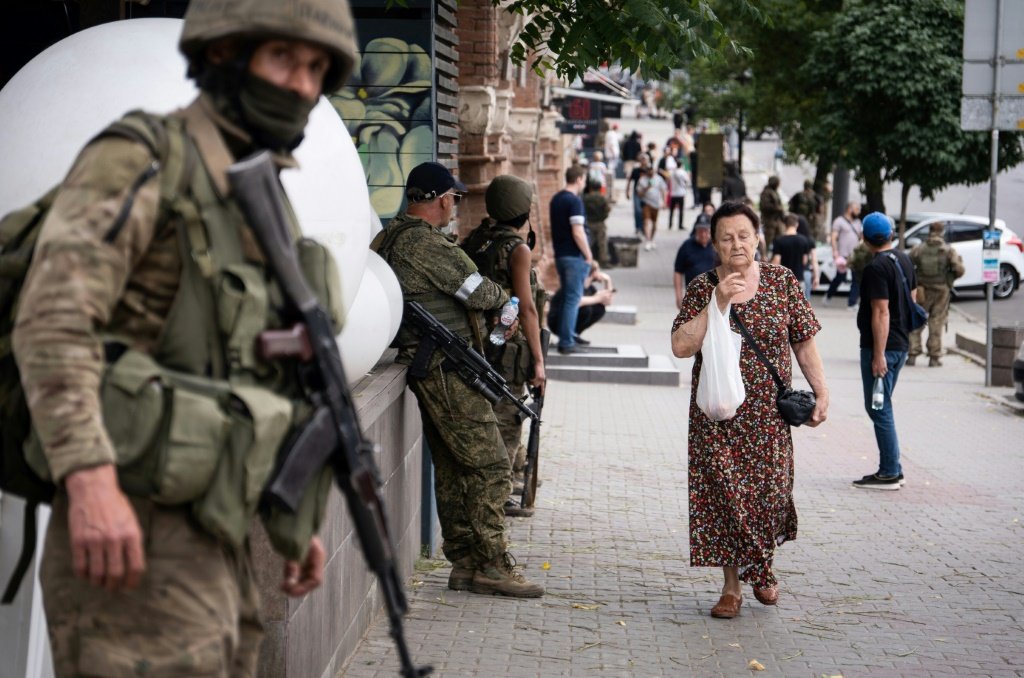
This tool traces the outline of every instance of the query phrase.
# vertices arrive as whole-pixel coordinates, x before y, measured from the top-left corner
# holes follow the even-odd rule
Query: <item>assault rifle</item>
[[[507,381],[495,371],[488,361],[468,344],[463,338],[455,334],[427,311],[417,302],[410,301],[405,303],[404,320],[408,320],[421,340],[409,372],[410,377],[421,379],[427,375],[427,366],[435,350],[441,350],[446,359],[446,366],[454,370],[467,385],[480,393],[494,405],[504,399],[515,405],[523,416],[537,421],[540,416],[527,406],[508,388]]]
[[[309,424],[284,450],[277,474],[265,494],[293,510],[297,507],[310,478],[327,464],[332,468],[336,483],[346,499],[367,564],[378,578],[390,621],[390,630],[398,651],[403,677],[413,678],[430,674],[432,667],[414,667],[402,630],[402,617],[409,608],[395,563],[393,542],[389,533],[380,488],[380,475],[374,460],[375,447],[362,433],[330,319],[307,283],[296,255],[286,215],[281,185],[270,152],[263,151],[233,165],[227,171],[234,195],[257,239],[271,271],[283,290],[291,320],[304,326],[307,339],[304,347],[300,339],[295,342],[297,359],[306,358],[303,375],[315,413]]]
[[[526,461],[524,469],[524,488],[521,497],[521,508],[533,508],[535,504],[538,475],[540,433],[541,417],[544,401],[543,391],[538,387],[530,387],[530,393],[532,400],[528,406],[537,416],[531,421],[526,454]],[[541,332],[541,345],[542,355],[546,358],[550,341],[550,331],[544,328]]]

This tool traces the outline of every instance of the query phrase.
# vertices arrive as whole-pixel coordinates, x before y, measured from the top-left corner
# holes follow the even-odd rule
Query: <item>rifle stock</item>
[[[432,667],[416,667],[412,662],[402,629],[402,618],[408,607],[394,557],[393,541],[389,532],[380,487],[380,475],[374,460],[375,447],[362,433],[330,319],[306,281],[294,248],[277,171],[269,152],[263,151],[231,166],[227,173],[234,196],[254,233],[275,279],[281,287],[294,320],[303,324],[312,347],[311,361],[307,365],[306,382],[310,387],[309,398],[316,407],[314,418],[295,440],[307,439],[301,445],[297,442],[287,447],[288,457],[283,460],[270,487],[283,493],[275,499],[286,505],[297,505],[306,486],[298,487],[303,475],[311,476],[327,462],[331,465],[337,485],[345,497],[368,566],[378,578],[389,617],[391,635],[398,651],[403,677],[412,678],[429,674]]]

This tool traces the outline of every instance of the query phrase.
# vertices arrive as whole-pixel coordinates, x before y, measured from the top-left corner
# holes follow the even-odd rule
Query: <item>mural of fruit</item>
[[[420,163],[434,159],[435,141],[432,124],[433,102],[433,75],[430,58],[422,46],[394,37],[378,37],[368,42],[363,49],[354,74],[349,83],[343,90],[330,96],[331,103],[342,118],[356,145],[367,178],[372,206],[383,221],[389,219],[400,211],[403,201],[405,180],[410,170]]]

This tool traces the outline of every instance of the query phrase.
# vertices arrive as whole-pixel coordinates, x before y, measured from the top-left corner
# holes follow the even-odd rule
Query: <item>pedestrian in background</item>
[[[772,567],[775,548],[797,536],[797,517],[793,497],[793,446],[790,427],[782,418],[776,403],[777,388],[770,372],[745,340],[741,349],[740,368],[747,397],[731,420],[712,422],[696,404],[709,312],[727,312],[730,306],[744,324],[763,342],[759,347],[786,383],[792,380],[791,354],[795,353],[798,364],[817,397],[809,426],[817,426],[828,418],[829,396],[822,364],[814,339],[821,327],[792,274],[782,267],[756,262],[758,218],[753,210],[739,202],[723,203],[711,220],[711,238],[721,263],[714,271],[698,276],[690,286],[672,328],[672,351],[677,358],[695,357],[692,375],[688,446],[690,557],[692,567],[723,567],[724,581],[721,598],[711,611],[712,617],[733,618],[739,614],[742,602],[742,581],[751,584],[755,598],[765,605],[776,605],[779,584]]]
[[[782,231],[782,219],[784,215],[784,206],[778,191],[780,180],[778,176],[771,176],[759,197],[759,207],[761,216],[765,250],[761,252],[764,257],[770,249],[775,239]]]
[[[726,174],[723,180],[722,191],[722,202],[731,201],[740,201],[747,197],[746,186],[735,161],[730,161],[725,164],[725,170]]]
[[[919,280],[918,298],[929,315],[927,325],[928,332],[927,347],[930,367],[942,366],[942,337],[948,316],[951,294],[955,280],[964,275],[965,269],[961,256],[944,240],[945,222],[935,222],[930,225],[928,239],[914,248],[909,255]],[[910,348],[907,365],[915,365],[916,357],[922,353],[923,327],[912,332],[910,338]]]
[[[864,240],[874,256],[864,269],[861,286],[862,303],[857,314],[857,323],[860,334],[860,358],[864,405],[873,425],[879,453],[879,466],[876,472],[853,482],[853,486],[866,489],[898,490],[904,481],[892,402],[892,397],[900,371],[907,360],[911,322],[911,302],[915,300],[916,279],[913,265],[907,254],[892,247],[893,223],[889,216],[876,212],[866,216],[863,223]],[[884,400],[878,409],[873,408],[872,397],[876,379],[880,379]]]
[[[551,226],[552,243],[562,296],[559,311],[561,324],[557,333],[559,338],[557,349],[560,354],[569,354],[581,352],[575,342],[576,331],[575,325],[579,303],[584,291],[584,283],[590,271],[593,260],[586,223],[585,208],[580,196],[586,181],[586,174],[582,168],[570,167],[565,173],[565,186],[552,198],[549,209],[549,222]]]
[[[677,224],[679,230],[684,230],[683,222],[685,202],[689,184],[689,174],[686,161],[680,158],[676,166],[670,173],[670,190],[668,220],[667,228],[671,231],[673,216],[678,211],[678,219]]]
[[[787,214],[784,218],[785,231],[782,236],[777,238],[772,248],[772,256],[771,263],[783,266],[791,270],[803,287],[806,299],[810,299],[812,286],[814,282],[812,276],[804,276],[810,272],[815,247],[813,241],[798,233],[799,218],[794,214]]]
[[[659,173],[648,167],[644,171],[636,187],[636,192],[640,197],[643,211],[644,221],[645,250],[649,251],[657,248],[654,239],[656,232],[659,213],[660,209],[665,203],[668,192],[668,188],[665,181]]]
[[[605,133],[603,146],[605,159],[609,172],[609,176],[607,181],[609,201],[613,204],[617,201],[617,197],[615,189],[615,179],[619,174],[619,168],[621,156],[621,136],[618,130],[619,128],[617,123],[612,123],[611,127]]]
[[[823,301],[824,305],[828,305],[842,283],[847,280],[849,260],[862,237],[862,226],[859,218],[860,212],[860,203],[852,201],[847,204],[845,212],[833,221],[830,238],[833,260],[836,272],[831,280]],[[851,285],[851,290],[847,300],[847,307],[851,309],[858,304],[858,294]]]
[[[713,269],[716,263],[716,254],[711,244],[710,227],[710,218],[705,222],[699,222],[695,224],[693,232],[689,238],[683,242],[678,250],[674,263],[673,281],[675,292],[677,310],[681,308],[688,285],[699,275]]]
[[[634,130],[630,134],[628,138],[623,142],[621,155],[623,162],[624,175],[628,180],[631,175],[636,164],[642,153],[642,136],[638,131]]]
[[[635,234],[639,237],[642,237],[644,232],[644,224],[643,203],[640,196],[636,191],[636,187],[640,180],[645,174],[646,169],[650,168],[650,161],[644,153],[639,156],[638,164],[632,170],[627,180],[626,189],[626,199],[632,201],[635,230]]]
[[[584,283],[584,291],[578,306],[576,319],[574,340],[577,345],[588,346],[591,342],[581,337],[582,333],[599,321],[605,315],[607,307],[613,303],[615,290],[610,276],[599,269],[598,265],[593,266]],[[561,313],[564,305],[560,303],[562,290],[558,290],[552,298],[548,321],[548,326],[556,336],[564,325]],[[602,285],[601,289],[596,288],[598,283]]]
[[[591,247],[595,257],[601,266],[608,266],[609,262],[608,252],[606,220],[612,210],[609,201],[602,192],[600,184],[590,178],[582,198],[585,210],[587,225],[590,236]]]

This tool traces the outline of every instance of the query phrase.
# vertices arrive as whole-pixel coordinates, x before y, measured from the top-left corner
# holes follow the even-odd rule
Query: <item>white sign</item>
[[[1024,22],[1024,3],[1020,0],[967,0],[965,8],[961,118],[961,129],[969,131],[993,130],[993,99],[998,101],[994,129],[1015,131],[1024,129]],[[998,81],[995,77],[995,64],[999,61]],[[995,53],[998,30],[999,54]]]
[[[982,257],[983,261],[983,282],[988,283],[996,283],[999,279],[999,268],[1000,240],[1001,232],[998,230],[985,230],[983,233]]]

